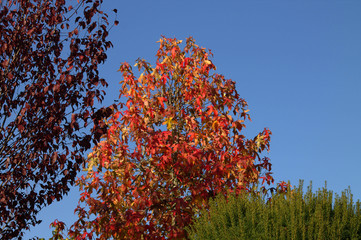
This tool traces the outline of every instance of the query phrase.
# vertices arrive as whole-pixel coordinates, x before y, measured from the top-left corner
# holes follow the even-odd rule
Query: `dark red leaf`
[[[95,94],[88,94],[103,86],[95,86],[99,78],[98,65],[107,59],[105,51],[111,45],[107,39],[108,24],[107,15],[100,10],[100,5],[97,0],[82,1],[83,6],[72,15],[67,13],[73,9],[67,1],[14,1],[10,11],[6,4],[1,4],[0,17],[0,27],[1,31],[0,48],[0,121],[3,125],[0,129],[0,163],[1,181],[0,196],[6,196],[6,201],[0,201],[1,239],[20,239],[24,230],[38,223],[36,216],[40,209],[69,191],[68,184],[74,183],[76,175],[84,161],[84,152],[91,147],[90,143],[97,142],[99,138],[98,133],[90,127],[90,114],[98,110],[93,106],[94,98],[100,102],[104,95],[100,88]],[[87,28],[95,28],[98,22],[105,27],[97,29],[99,36],[89,34]],[[69,32],[73,39],[69,39],[66,33],[75,21],[80,25]],[[72,120],[68,113],[75,114]],[[98,121],[91,126],[97,128]],[[105,130],[103,124],[98,128]],[[99,120],[103,113],[99,112]],[[107,85],[104,79],[103,87]],[[85,13],[80,9],[86,9]],[[70,46],[70,51],[66,46]]]

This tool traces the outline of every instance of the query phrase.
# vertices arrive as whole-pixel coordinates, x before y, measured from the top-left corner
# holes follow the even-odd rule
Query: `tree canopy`
[[[217,194],[238,193],[243,190],[254,191],[253,186],[263,179],[262,183],[272,184],[274,180],[271,175],[271,164],[268,158],[259,155],[269,148],[271,131],[266,128],[252,139],[248,139],[241,133],[249,116],[246,101],[240,97],[236,90],[234,82],[215,72],[216,68],[210,59],[213,53],[196,45],[193,38],[188,38],[183,49],[178,39],[161,38],[155,67],[142,59],[138,60],[135,65],[140,73],[139,77],[135,77],[135,70],[127,63],[123,63],[119,70],[122,75],[118,109],[105,122],[109,129],[100,142],[94,147],[87,160],[86,173],[76,182],[82,193],[77,211],[79,218],[70,228],[69,236],[78,239],[86,239],[96,236],[102,239],[173,239],[186,237],[185,226],[189,225],[193,216],[203,207],[208,206],[208,200]],[[262,191],[268,190],[263,186]]]
[[[62,198],[69,190],[69,185],[73,184],[77,173],[84,162],[84,152],[91,147],[91,142],[96,143],[107,127],[99,119],[110,115],[111,110],[107,108],[97,110],[94,105],[94,101],[101,101],[105,93],[101,88],[107,86],[107,82],[99,76],[98,66],[107,59],[106,51],[113,45],[107,40],[109,27],[108,16],[99,9],[103,0],[82,0],[72,6],[64,0],[45,1],[41,0],[14,0],[0,2],[0,174],[0,238],[5,239],[22,236],[22,231],[39,222],[36,218],[37,212],[44,206]]]

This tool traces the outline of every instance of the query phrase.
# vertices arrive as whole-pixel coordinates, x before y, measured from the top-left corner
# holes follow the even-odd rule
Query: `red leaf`
[[[172,58],[175,58],[177,51],[177,50],[174,46],[171,51]]]
[[[51,160],[51,164],[55,164],[57,160],[58,154],[59,153],[55,152],[52,154]]]

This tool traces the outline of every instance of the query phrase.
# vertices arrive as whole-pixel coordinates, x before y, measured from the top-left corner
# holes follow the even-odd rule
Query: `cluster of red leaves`
[[[180,48],[181,40],[162,38],[155,68],[143,60],[138,60],[136,64],[141,75],[136,78],[130,65],[126,63],[122,64],[119,70],[123,75],[120,99],[126,98],[127,102],[119,104],[118,109],[105,123],[109,126],[107,134],[88,157],[86,172],[77,182],[82,192],[79,206],[76,211],[80,217],[70,229],[70,236],[76,239],[86,239],[92,236],[97,236],[101,239],[174,239],[186,237],[185,227],[191,223],[192,216],[202,207],[207,207],[208,200],[216,195],[249,190],[262,178],[269,184],[274,182],[270,174],[271,166],[269,159],[260,157],[259,153],[269,148],[270,131],[265,129],[253,139],[247,139],[241,134],[245,120],[249,118],[246,101],[240,98],[235,88],[235,83],[214,72],[215,67],[209,58],[213,54],[196,45],[192,38],[187,39],[184,49]]]
[[[109,26],[107,15],[100,11],[101,0],[88,0],[73,2],[77,5],[72,7],[63,0],[13,0],[0,2],[0,167],[0,239],[21,238],[22,231],[39,222],[34,215],[44,206],[60,199],[69,189],[68,185],[73,184],[77,173],[84,161],[84,152],[91,147],[91,141],[95,143],[106,130],[106,126],[99,120],[110,115],[111,109],[95,110],[94,100],[102,100],[105,92],[99,89],[107,84],[104,79],[99,78],[98,65],[104,62],[107,57],[106,50],[111,47],[111,42],[107,41]],[[92,132],[87,126],[94,123]],[[88,134],[82,132],[86,127]]]

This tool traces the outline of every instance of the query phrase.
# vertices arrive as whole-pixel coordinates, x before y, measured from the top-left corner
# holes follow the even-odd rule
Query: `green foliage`
[[[273,194],[272,198],[267,202],[262,194],[258,195],[242,194],[238,196],[232,195],[226,199],[222,196],[217,196],[211,201],[209,210],[202,209],[199,216],[195,217],[192,225],[186,229],[190,239],[194,240],[199,239],[205,240],[228,239],[342,239],[361,239],[361,208],[360,201],[354,203],[350,189],[343,191],[340,197],[337,193],[333,197],[333,192],[326,189],[326,186],[315,193],[312,192],[312,181],[308,188],[307,193],[303,194],[303,181],[300,181],[299,187],[292,189],[288,189],[287,193],[279,193]]]

